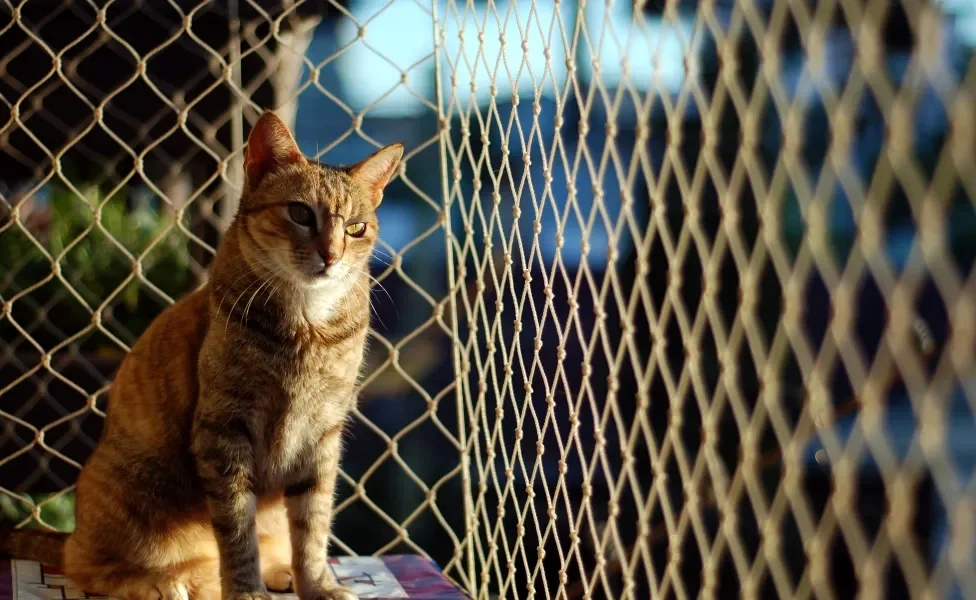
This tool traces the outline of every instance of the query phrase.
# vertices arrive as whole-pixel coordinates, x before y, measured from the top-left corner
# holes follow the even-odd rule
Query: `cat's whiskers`
[[[268,302],[280,288],[285,281],[285,279],[280,279],[276,285],[268,289],[270,290],[265,299],[264,304],[266,306]]]
[[[243,267],[234,273],[241,273],[242,271],[246,271],[241,275],[232,283],[228,286],[226,286],[226,290],[218,305],[217,310],[218,315],[227,296],[237,283],[242,279],[248,274],[254,272],[248,264]],[[219,286],[215,289],[219,290],[221,288]]]
[[[389,268],[394,268],[391,262],[386,261],[381,257],[371,253],[371,258],[375,260]],[[392,262],[393,256],[386,255]]]
[[[389,293],[379,280],[374,277],[367,271],[350,266],[349,268],[352,269],[368,278],[373,284],[370,289],[379,288],[388,298],[393,306],[398,318],[399,316],[396,304]]]
[[[371,301],[368,287],[358,278],[356,278],[350,275],[350,279],[355,286],[363,293],[372,308],[372,303]]]
[[[354,283],[363,291],[371,311],[377,318],[384,329],[389,330],[380,316],[374,304],[372,303],[370,290],[368,286],[358,279],[353,279]]]
[[[238,282],[249,274],[256,274],[253,268],[250,264],[246,263],[243,266],[227,277],[232,277],[244,272],[228,286],[217,308],[218,315],[227,296],[234,288]],[[259,262],[258,266],[270,269],[272,265]],[[218,285],[214,290],[219,290],[221,286]]]
[[[346,289],[342,296],[346,309],[347,313],[351,311],[351,305],[349,297],[351,289],[348,283],[350,276],[351,271],[347,270],[346,275],[340,279],[340,283],[344,284]]]
[[[250,283],[241,293],[235,301],[228,313],[225,319],[225,335],[229,325],[229,319],[235,309],[237,304],[243,297],[255,284],[263,281],[265,276],[260,276]],[[243,316],[242,318],[242,327],[243,325]]]
[[[377,246],[373,246],[372,252],[379,253],[387,258],[392,261],[394,260],[394,257]]]
[[[225,318],[225,328],[224,332],[226,336],[229,325],[229,319],[232,314],[234,309],[240,300],[246,293],[259,279],[255,279],[255,281],[253,281],[244,289],[235,301],[231,308],[228,312]]]
[[[393,262],[387,262],[382,259],[387,258],[391,261],[393,260],[393,257],[388,254],[384,252],[381,254],[370,254],[369,256],[380,263],[385,265],[393,269]],[[381,252],[374,248],[372,252]]]
[[[255,291],[250,298],[246,305],[242,315],[242,327],[246,326],[248,316],[250,307],[258,293],[267,285],[276,279],[277,276],[287,268],[287,264],[279,265],[279,267],[265,276],[265,280]]]
[[[377,257],[373,256],[370,258],[375,259],[375,260],[389,269],[395,268],[391,265],[393,264],[388,263]]]

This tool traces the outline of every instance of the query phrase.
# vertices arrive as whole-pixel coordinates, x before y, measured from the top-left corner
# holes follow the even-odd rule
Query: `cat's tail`
[[[69,534],[60,532],[44,531],[33,529],[16,529],[7,524],[0,524],[0,557],[4,557],[23,560],[31,560],[54,566],[60,567],[63,562],[63,549]]]

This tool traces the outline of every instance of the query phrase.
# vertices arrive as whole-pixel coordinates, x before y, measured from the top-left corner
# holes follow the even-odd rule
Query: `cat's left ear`
[[[265,176],[288,164],[303,161],[304,159],[294,138],[285,123],[276,115],[272,112],[268,111],[261,116],[253,128],[248,139],[244,164],[247,182],[250,189],[255,189]]]
[[[370,191],[374,208],[379,205],[382,200],[384,188],[388,183],[401,159],[404,151],[404,146],[396,142],[381,149],[364,160],[348,169],[350,177],[364,185]]]

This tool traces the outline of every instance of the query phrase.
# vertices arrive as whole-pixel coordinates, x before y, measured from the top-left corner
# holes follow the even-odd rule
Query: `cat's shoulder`
[[[210,317],[209,304],[210,296],[209,285],[205,285],[187,294],[163,311],[157,319],[169,321],[171,326],[182,327],[195,330],[201,329],[206,330]]]
[[[174,351],[176,346],[188,345],[192,347],[200,347],[209,327],[208,292],[205,286],[187,294],[166,308],[155,318],[147,329],[140,337],[132,351],[137,353],[144,350],[156,349],[160,346],[170,346]]]

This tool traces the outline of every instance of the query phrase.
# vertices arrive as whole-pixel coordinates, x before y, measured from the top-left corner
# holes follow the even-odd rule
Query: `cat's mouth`
[[[306,273],[307,279],[311,285],[318,285],[333,280],[337,279],[333,271],[329,269],[322,269],[318,270],[314,270]]]
[[[309,283],[314,286],[329,282],[334,282],[341,279],[341,270],[338,265],[325,266],[317,265],[312,265],[303,270],[306,277]]]
[[[294,267],[301,275],[303,279],[310,283],[315,284],[331,280],[337,279],[339,275],[339,266],[338,262],[327,265],[325,261],[315,257],[299,256],[293,263]]]

